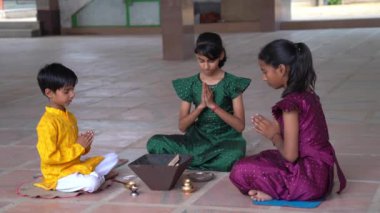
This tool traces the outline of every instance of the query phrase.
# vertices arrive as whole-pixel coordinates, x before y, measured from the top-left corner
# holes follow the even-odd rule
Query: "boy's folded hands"
[[[84,147],[85,149],[91,146],[92,143],[94,138],[94,134],[95,134],[93,130],[89,130],[83,133],[80,133],[80,134],[77,139],[77,143],[78,143]]]

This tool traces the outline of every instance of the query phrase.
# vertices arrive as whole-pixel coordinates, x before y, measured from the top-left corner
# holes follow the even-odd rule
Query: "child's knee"
[[[110,162],[114,162],[116,166],[117,161],[118,163],[119,158],[117,154],[115,153],[109,153],[103,156],[106,158],[104,159]]]
[[[222,155],[222,160],[224,163],[224,165],[227,169],[227,171],[230,171],[236,162],[244,156],[244,155],[240,150],[237,150],[223,154]]]
[[[238,178],[237,177],[241,176],[241,171],[242,170],[238,169],[236,164],[234,164],[230,172],[230,173],[229,177],[231,181],[236,182],[234,181]]]
[[[237,181],[245,176],[246,170],[245,168],[244,170],[244,162],[242,161],[237,161],[232,167],[231,171],[230,172],[230,176],[229,176],[232,182]]]
[[[84,187],[84,191],[90,192],[90,193],[94,192],[99,189],[99,188],[104,182],[105,181],[104,176],[98,175],[97,173],[93,172],[91,174],[87,176],[86,181],[86,186]]]
[[[148,141],[146,147],[147,147],[147,151],[152,154],[158,153],[160,149],[161,145],[162,147],[161,136],[159,135],[155,135],[151,137]]]

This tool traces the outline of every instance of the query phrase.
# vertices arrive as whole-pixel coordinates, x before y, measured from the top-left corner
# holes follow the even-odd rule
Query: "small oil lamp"
[[[194,188],[190,179],[185,179],[184,183],[182,187],[182,191],[185,193],[191,193],[196,190],[194,189],[196,188]]]

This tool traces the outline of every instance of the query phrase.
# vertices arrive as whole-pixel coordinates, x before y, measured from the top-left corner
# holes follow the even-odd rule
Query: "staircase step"
[[[36,17],[37,12],[36,9],[14,9],[10,10],[4,10],[3,13],[3,17],[8,19],[17,18],[31,18]]]
[[[41,35],[40,30],[40,25],[36,18],[36,9],[13,9],[11,10],[3,10],[0,19],[0,38],[21,37],[33,37]]]
[[[39,29],[39,23],[36,21],[0,21],[0,29]]]
[[[40,31],[37,29],[0,29],[0,38],[10,38],[33,37],[40,36]]]

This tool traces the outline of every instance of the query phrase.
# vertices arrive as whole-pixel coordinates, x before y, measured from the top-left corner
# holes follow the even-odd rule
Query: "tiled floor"
[[[317,20],[340,19],[351,19],[374,18],[380,18],[380,0],[364,1],[350,1],[353,3],[347,3],[348,1],[342,1],[346,3],[339,5],[324,5],[316,6],[309,1],[295,1],[293,0],[291,4],[291,20]]]
[[[151,191],[139,180],[141,194],[137,197],[131,197],[126,189],[119,183],[114,183],[110,188],[95,194],[65,199],[34,199],[17,196],[16,190],[20,184],[30,181],[38,174],[39,161],[35,146],[36,140],[35,127],[46,103],[37,86],[36,77],[38,69],[46,63],[61,62],[75,70],[79,77],[76,98],[70,108],[77,116],[81,130],[95,129],[97,135],[93,146],[92,155],[113,151],[132,161],[146,152],[145,145],[147,138],[156,133],[177,133],[177,119],[179,101],[172,89],[171,80],[178,77],[189,76],[199,71],[195,60],[179,61],[162,61],[161,38],[158,34],[147,36],[71,37],[47,37],[27,39],[1,39],[0,60],[0,211],[9,212],[103,212],[310,212],[301,209],[253,206],[248,197],[241,195],[229,182],[227,173],[216,173],[217,178],[210,182],[196,185],[199,190],[189,195],[183,194],[180,189],[181,181],[172,191]],[[318,73],[317,90],[323,103],[329,126],[331,141],[336,148],[337,155],[349,181],[347,189],[340,195],[334,194],[311,212],[380,212],[380,145],[379,141],[380,119],[380,28],[366,29],[317,30],[299,31],[282,31],[267,33],[222,34],[229,58],[225,70],[254,80],[244,95],[247,125],[244,135],[247,139],[248,155],[271,147],[268,142],[251,130],[249,119],[252,114],[259,113],[270,115],[270,106],[280,98],[280,91],[274,91],[261,81],[256,58],[260,47],[273,39],[282,38],[305,42],[310,46],[314,56],[315,67]],[[121,176],[132,174],[127,165],[120,168]]]

